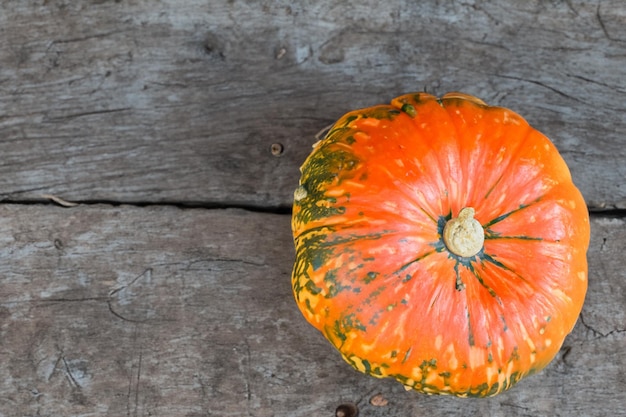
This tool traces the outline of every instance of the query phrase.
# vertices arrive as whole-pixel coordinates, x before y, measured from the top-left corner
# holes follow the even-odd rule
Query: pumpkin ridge
[[[460,175],[462,182],[460,189],[464,190],[464,196],[459,195],[452,197],[462,202],[462,207],[468,207],[468,201],[473,201],[472,196],[476,191],[476,187],[472,185],[470,174],[472,161],[464,161],[464,156],[468,157],[470,155],[464,155],[464,151],[461,146],[462,139],[466,136],[454,119],[452,114],[453,108],[457,111],[461,112],[460,108],[462,104],[470,105],[476,108],[480,108],[484,113],[484,106],[479,105],[475,102],[466,100],[453,96],[446,97],[442,98],[439,102],[447,116],[450,124],[454,130],[455,134],[454,141],[455,145],[455,159],[459,162],[458,165],[461,171]]]
[[[502,302],[500,298],[497,294],[495,290],[488,285],[487,284],[474,267],[474,266],[471,262],[467,267],[477,280],[482,287],[486,290],[488,291],[488,293],[498,301],[498,303],[502,305]],[[483,252],[482,257],[486,256]]]
[[[421,131],[420,126],[421,120],[424,115],[423,110],[419,110],[414,118],[407,114],[412,124],[415,128],[415,132],[417,137],[413,139],[421,139],[421,143],[427,147],[430,153],[437,154],[437,151],[435,147],[436,143],[434,140],[430,139]],[[445,114],[449,117],[444,107],[438,101],[436,97],[428,94],[421,94],[418,101],[418,107],[424,107],[431,103],[432,110],[431,108],[427,117],[432,117],[432,114]],[[450,202],[448,196],[448,184],[442,173],[447,172],[440,158],[435,158],[437,165],[437,169],[432,171],[438,178],[431,178],[429,181],[439,186],[445,190],[446,200],[446,204],[441,206],[450,207]],[[440,211],[435,207],[428,207],[433,209],[433,214],[436,214]],[[435,218],[428,213],[429,217]]]
[[[485,258],[486,263],[495,266],[509,275],[498,277],[501,286],[504,286],[503,290],[507,293],[505,298],[507,313],[500,316],[503,326],[502,331],[506,332],[511,329],[507,322],[507,318],[523,318],[524,314],[517,309],[528,302],[527,298],[531,293],[535,298],[532,302],[533,305],[545,307],[549,305],[552,310],[556,307],[554,296],[547,296],[541,289],[541,282],[537,282],[528,279],[502,262],[497,260],[490,255],[486,255]],[[521,290],[519,285],[508,277],[518,279],[526,285],[526,290]],[[516,319],[513,322],[516,328],[523,324]],[[506,306],[498,296],[498,304],[502,307]],[[546,322],[550,321],[549,317]]]
[[[470,307],[470,303],[466,303],[465,311],[466,313],[467,329],[468,341],[468,345],[470,348],[476,346],[476,342],[471,319]]]
[[[490,187],[485,195],[484,199],[487,200],[503,181],[506,183],[507,179],[507,173],[511,172],[511,167],[515,165],[519,160],[518,155],[524,150],[524,146],[533,132],[534,128],[527,123],[525,123],[525,130],[523,135],[520,135],[514,143],[515,147],[511,150],[507,149],[506,153],[508,157],[506,164],[498,166],[500,174],[494,184]],[[507,111],[519,116],[515,112],[499,107],[484,108],[485,114],[495,111]],[[509,141],[506,141],[506,146],[511,146],[513,142]]]
[[[457,260],[454,266],[455,278],[455,290],[460,292],[464,290],[465,289],[465,285],[462,280],[460,275],[459,268],[460,262]]]
[[[541,237],[526,236],[524,235],[503,235],[490,229],[487,229],[485,236],[485,240],[496,240],[500,239],[507,240],[517,240],[538,241],[542,241],[545,239]]]
[[[482,260],[484,260],[505,271],[513,274],[517,277],[523,281],[528,282],[530,282],[529,281],[516,271],[513,269],[507,266],[503,263],[502,262],[497,260],[492,256],[488,254],[483,254]]]
[[[524,150],[525,144],[529,139],[534,129],[520,116],[515,112],[506,108],[486,105],[482,100],[476,101],[474,97],[464,98],[464,94],[447,96],[443,97],[443,106],[456,133],[456,141],[459,145],[468,135],[456,121],[459,117],[466,123],[464,114],[469,112],[478,111],[483,115],[483,119],[499,111],[501,129],[506,130],[504,120],[508,118],[509,114],[523,123],[519,128],[525,131],[514,141],[508,140],[505,132],[489,141],[479,145],[484,147],[492,146],[493,142],[502,142],[501,147],[507,146],[505,154],[508,158],[506,164],[498,164],[497,169],[500,174],[493,184],[484,195],[484,200],[488,198],[507,175],[511,168],[518,160],[518,154]],[[466,183],[463,186],[466,194],[466,205],[470,205],[467,201],[479,201],[479,191],[484,188],[484,184],[467,182],[473,170],[470,166],[479,164],[479,170],[481,162],[468,158],[464,161],[463,154],[468,150],[457,147],[457,159],[462,162],[459,165],[463,171],[461,176]],[[482,124],[480,131],[481,137],[485,132],[487,127]],[[471,110],[464,108],[466,106],[471,106]],[[454,118],[455,113],[460,115]]]
[[[485,195],[484,198],[485,200],[488,199],[491,194],[503,178],[504,174],[503,174],[499,176],[495,182],[489,189]]]
[[[501,305],[501,301],[494,289],[487,285],[474,266],[474,263],[485,260],[490,261],[498,266],[500,266],[509,271],[511,270],[494,259],[490,255],[486,255],[484,249],[472,258],[463,258],[450,252],[448,253],[448,257],[455,260],[454,270],[456,279],[455,282],[455,288],[457,291],[461,291],[465,289],[465,285],[460,277],[459,266],[462,266],[468,270],[477,280],[482,287],[493,297],[497,299]],[[434,251],[430,253],[436,252]]]
[[[405,201],[409,203],[412,209],[422,213],[436,225],[437,221],[433,215],[424,207],[421,206],[419,201],[417,201],[414,195],[407,190],[410,186],[412,191],[413,189],[412,184],[402,181],[392,182],[394,192],[400,193],[405,197]],[[405,219],[402,212],[393,212],[389,211],[389,213],[398,217],[402,219]],[[388,172],[388,175],[393,179],[391,176],[392,174]]]
[[[394,275],[398,275],[400,274],[410,266],[415,263],[419,262],[423,260],[427,257],[437,252],[436,250],[432,250],[432,251],[427,252],[408,262],[403,265],[397,270],[392,273]]]
[[[484,228],[488,228],[504,220],[510,216],[535,204],[541,201],[544,196],[540,196],[534,200],[529,203],[525,204],[520,204],[517,208],[496,217],[483,225]]]

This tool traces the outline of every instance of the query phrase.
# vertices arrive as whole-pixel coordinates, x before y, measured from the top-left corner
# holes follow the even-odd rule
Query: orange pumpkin
[[[423,92],[398,97],[388,104],[350,112],[336,123],[303,164],[301,182],[295,193],[292,223],[296,252],[292,281],[295,298],[303,316],[337,348],[345,360],[359,370],[376,377],[393,377],[408,387],[429,394],[450,394],[460,396],[492,396],[509,388],[517,381],[544,368],[555,356],[581,311],[587,287],[586,253],[590,233],[587,207],[555,145],[517,114],[505,108],[489,106],[475,97],[453,92],[439,99]]]

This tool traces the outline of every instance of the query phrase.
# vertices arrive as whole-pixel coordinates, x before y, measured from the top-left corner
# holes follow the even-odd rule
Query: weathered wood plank
[[[457,89],[480,96],[488,102],[513,108],[552,138],[563,153],[592,208],[626,208],[625,124],[626,8],[621,0],[595,1],[520,2],[509,0],[487,5],[480,2],[338,1],[207,2],[202,0],[178,1],[87,2],[33,1],[3,2],[0,25],[3,42],[0,46],[0,185],[4,201],[40,200],[42,194],[54,194],[70,200],[236,204],[269,207],[288,206],[298,177],[298,167],[308,152],[315,133],[350,109],[384,102],[401,93],[425,89],[437,94]],[[274,142],[285,146],[279,158],[269,151]]]
[[[625,219],[593,217],[589,293],[581,319],[554,363],[540,374],[520,382],[513,390],[487,400],[465,400],[425,396],[405,391],[392,380],[377,380],[354,372],[301,316],[291,297],[290,277],[293,255],[288,216],[232,210],[177,209],[172,207],[82,206],[67,209],[49,206],[0,205],[0,416],[100,416],[209,416],[332,416],[337,406],[348,401],[359,404],[362,415],[373,416],[512,416],[545,415],[625,416],[626,387],[622,372],[626,365],[626,275],[622,261],[626,243]],[[368,401],[378,393],[388,400],[387,406],[373,406]]]

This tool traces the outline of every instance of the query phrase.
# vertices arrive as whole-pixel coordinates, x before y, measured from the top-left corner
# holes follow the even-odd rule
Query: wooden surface
[[[41,1],[3,2],[0,11],[0,322],[0,416],[333,416],[338,405],[356,402],[363,416],[572,416],[626,415],[626,275],[623,255],[626,248],[626,6],[622,1],[484,2],[268,1]],[[398,383],[357,374],[301,317],[292,299],[289,279],[293,258],[289,210],[299,168],[318,132],[350,109],[385,102],[402,93],[424,89],[437,95],[457,89],[518,112],[555,141],[592,211],[589,292],[580,320],[554,362],[544,372],[522,381],[511,391],[487,400],[465,400],[406,393]],[[82,204],[67,209],[53,203],[49,195]],[[370,404],[378,393],[388,401],[383,407]]]

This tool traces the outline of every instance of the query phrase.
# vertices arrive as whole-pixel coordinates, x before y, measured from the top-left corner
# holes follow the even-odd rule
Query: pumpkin
[[[543,369],[555,356],[580,314],[587,287],[587,251],[590,233],[588,213],[583,197],[572,181],[568,167],[550,140],[509,109],[489,106],[476,97],[454,92],[439,98],[422,92],[397,97],[388,105],[379,105],[348,113],[337,121],[302,165],[300,183],[294,194],[292,224],[296,253],[292,284],[295,300],[306,320],[321,332],[353,368],[375,377],[393,377],[407,388],[430,394],[486,397],[503,392],[522,378]]]

